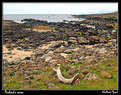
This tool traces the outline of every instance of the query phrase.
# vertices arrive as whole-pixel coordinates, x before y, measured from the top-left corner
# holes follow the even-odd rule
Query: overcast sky
[[[102,13],[106,13],[118,11],[118,3],[80,3],[82,2],[76,3],[43,3],[37,2],[39,3],[3,3],[3,14],[89,14]]]

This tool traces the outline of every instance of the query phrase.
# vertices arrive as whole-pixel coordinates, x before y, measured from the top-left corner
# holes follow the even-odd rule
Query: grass
[[[45,68],[42,68],[42,70],[35,74],[33,73],[34,78],[29,80],[32,82],[30,84],[25,82],[25,80],[23,76],[21,77],[19,76],[18,78],[17,73],[19,71],[16,71],[14,75],[10,76],[3,76],[3,89],[56,89],[53,87],[57,86],[59,90],[60,89],[70,89],[87,90],[96,90],[109,89],[111,90],[118,89],[118,72],[115,71],[115,69],[117,69],[118,64],[117,57],[109,57],[111,58],[106,58],[97,63],[100,65],[97,67],[93,66],[93,68],[91,69],[89,68],[85,68],[88,70],[90,69],[90,72],[93,73],[94,73],[99,76],[99,78],[94,80],[84,80],[84,78],[79,79],[79,84],[67,84],[60,82],[53,81],[53,79],[57,78],[56,74],[53,71],[52,67],[49,67],[49,69],[47,72]],[[60,65],[62,73],[65,78],[70,78],[74,75],[70,75],[68,71],[67,66],[71,66],[70,67],[74,66],[78,68],[80,66],[85,66],[85,63],[81,64],[77,63],[72,63],[74,64],[66,64],[66,66]],[[100,74],[102,70],[102,68],[105,68],[105,72],[106,70],[110,75],[111,73],[112,78],[110,79],[104,78],[100,76]],[[54,85],[48,88],[48,85],[45,84],[45,81],[48,81]],[[37,81],[37,79],[36,75],[38,75],[42,78],[41,79]],[[77,72],[81,73],[82,72],[78,70]],[[111,64],[109,67],[109,63]],[[7,81],[10,80],[12,81]],[[5,72],[7,72],[6,70]],[[6,84],[8,85],[5,85]]]

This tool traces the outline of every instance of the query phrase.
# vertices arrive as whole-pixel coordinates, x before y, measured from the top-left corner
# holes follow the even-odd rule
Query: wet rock
[[[78,37],[77,39],[78,39],[79,44],[87,44],[88,42],[86,38],[82,37]]]
[[[111,78],[113,77],[106,71],[102,71],[101,74],[102,77],[110,79]]]
[[[84,80],[94,80],[98,78],[99,77],[95,74],[89,73],[85,76]]]

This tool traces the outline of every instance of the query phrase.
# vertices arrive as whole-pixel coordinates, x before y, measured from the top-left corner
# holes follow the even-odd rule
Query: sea
[[[32,18],[30,19],[44,20],[50,22],[63,22],[64,20],[71,21],[82,21],[85,19],[79,18],[75,18],[71,15],[73,14],[5,14],[7,15],[3,15],[3,20],[12,20],[18,23],[24,23],[20,21],[27,18],[29,19]]]

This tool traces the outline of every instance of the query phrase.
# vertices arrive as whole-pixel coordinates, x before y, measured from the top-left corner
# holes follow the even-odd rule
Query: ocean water
[[[63,22],[63,20],[74,21],[81,21],[85,19],[74,18],[72,15],[68,14],[9,14],[7,15],[3,15],[3,20],[12,20],[18,23],[22,23],[21,20],[28,18],[36,19],[41,20],[45,20],[49,22]]]

